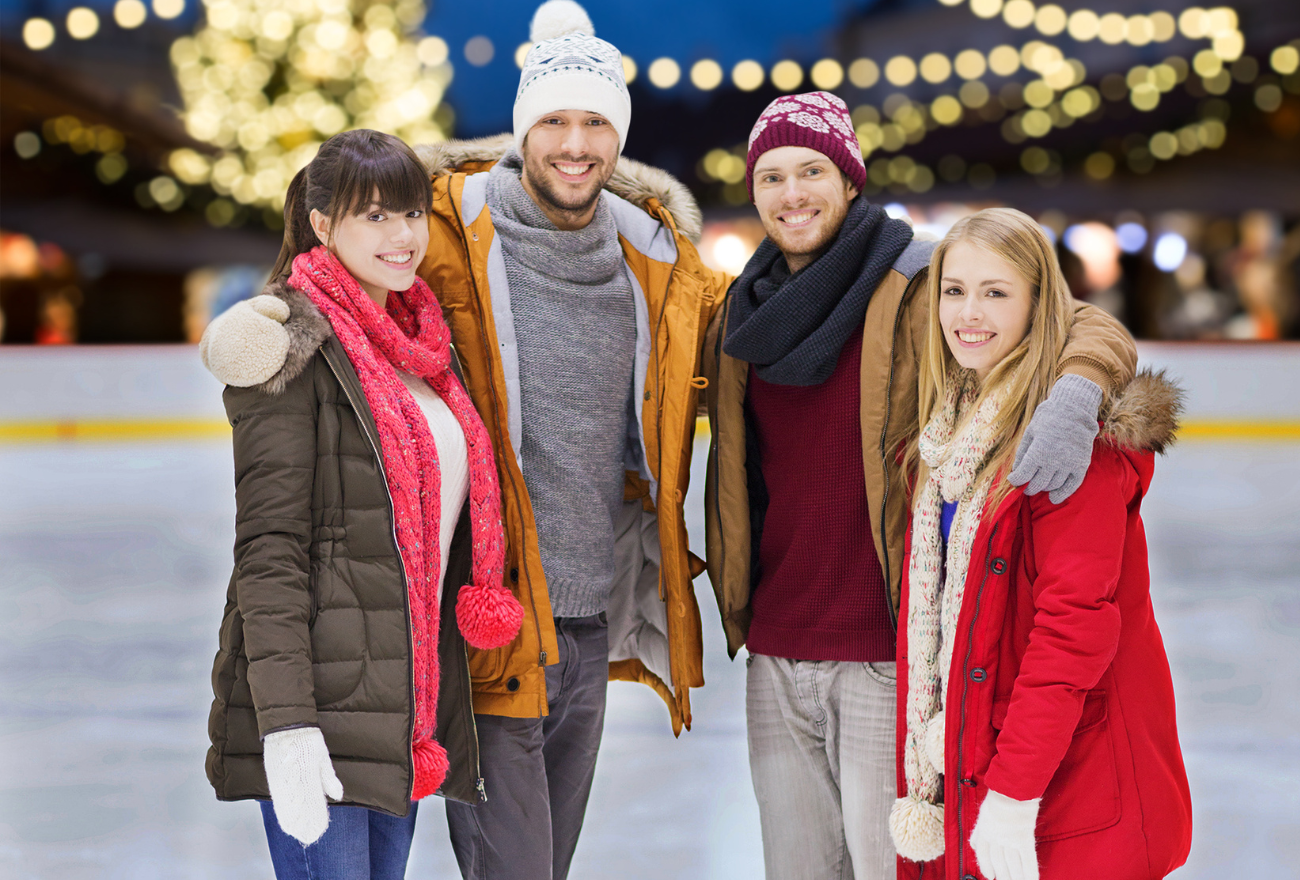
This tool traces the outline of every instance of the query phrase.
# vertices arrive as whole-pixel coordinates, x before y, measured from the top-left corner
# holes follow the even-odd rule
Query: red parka
[[[1170,442],[1176,422],[1178,391],[1161,377],[1144,374],[1133,381],[1111,412],[1094,447],[1092,463],[1080,488],[1060,505],[1015,489],[983,523],[974,540],[947,686],[944,789],[945,854],[928,864],[899,859],[899,877],[911,880],[984,880],[968,841],[982,802],[990,789],[1017,800],[1042,798],[1036,834],[1041,880],[1071,880],[1087,877],[1123,880],[1161,879],[1185,862],[1191,839],[1190,795],[1176,731],[1174,694],[1168,663],[1151,605],[1146,540],[1139,507],[1153,473],[1154,454]],[[905,622],[900,620],[898,635],[898,792],[906,794],[901,748],[906,733],[907,647]],[[905,573],[901,608],[908,609],[909,591]]]

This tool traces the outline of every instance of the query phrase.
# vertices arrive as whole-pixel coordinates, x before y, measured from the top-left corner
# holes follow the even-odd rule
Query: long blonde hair
[[[1007,395],[992,424],[997,440],[973,483],[998,478],[997,485],[990,488],[988,511],[993,510],[1012,488],[1005,478],[1022,436],[1038,404],[1047,398],[1057,377],[1058,366],[1072,323],[1073,302],[1051,243],[1038,223],[1022,212],[1007,208],[989,208],[959,220],[933,251],[924,293],[928,307],[925,347],[919,369],[919,424],[922,429],[945,403],[951,379],[960,369],[945,341],[939,313],[944,258],[952,245],[962,240],[989,251],[1006,261],[1028,282],[1032,292],[1031,320],[1027,335],[985,378],[973,411],[996,389],[1003,389]],[[920,459],[914,439],[907,449],[907,466],[916,469]]]

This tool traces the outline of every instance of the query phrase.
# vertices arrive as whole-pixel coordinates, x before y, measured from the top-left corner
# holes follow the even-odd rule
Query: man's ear
[[[330,221],[319,209],[312,209],[309,215],[310,224],[320,243],[328,247],[330,242]]]

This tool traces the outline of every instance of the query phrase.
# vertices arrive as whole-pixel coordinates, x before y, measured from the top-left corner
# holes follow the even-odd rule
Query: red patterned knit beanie
[[[750,134],[746,167],[746,186],[752,202],[753,198],[753,171],[758,158],[772,149],[787,146],[807,147],[826,155],[846,176],[859,191],[863,188],[866,178],[865,165],[847,106],[842,99],[827,92],[818,91],[798,95],[784,96],[773,101],[761,114]]]

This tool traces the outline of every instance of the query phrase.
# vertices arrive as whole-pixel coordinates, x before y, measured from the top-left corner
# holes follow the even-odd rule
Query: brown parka
[[[225,389],[224,401],[233,432],[236,493],[235,559],[212,676],[215,696],[209,719],[208,777],[221,801],[269,797],[260,738],[275,731],[315,725],[321,729],[347,803],[403,816],[408,813],[413,779],[411,760],[413,687],[408,595],[375,422],[353,366],[328,323],[303,294],[277,282],[266,289],[290,305],[288,357],[279,371],[260,386]],[[448,751],[449,769],[439,795],[473,804],[481,801],[477,743],[470,699],[466,646],[455,622],[456,590],[443,590],[439,647],[440,678],[436,738]],[[471,564],[468,509],[462,515],[449,551],[445,584],[467,583]]]
[[[700,214],[688,191],[667,173],[621,158],[604,194],[615,220],[634,293],[638,324],[635,378],[639,467],[627,473],[624,505],[615,529],[615,581],[609,602],[610,679],[647,683],[666,701],[674,734],[691,725],[689,689],[703,685],[701,623],[691,580],[704,570],[703,562],[689,552],[683,512],[699,394],[706,383],[699,373],[704,335],[732,279],[703,265],[693,243],[700,231]],[[469,652],[476,712],[515,717],[537,717],[548,713],[544,667],[558,661],[555,635],[532,511],[519,460],[521,437],[517,354],[505,267],[486,201],[487,172],[512,143],[507,137],[416,147],[431,175],[433,192],[428,253],[417,271],[440,300],[464,369],[466,386],[492,437],[500,476],[507,543],[506,579],[526,611],[521,633],[508,647]]]
[[[918,430],[918,367],[924,347],[928,310],[924,290],[933,243],[915,239],[874,291],[866,311],[860,370],[860,416],[864,472],[875,547],[888,588],[886,596],[892,620],[897,621],[908,510],[899,452],[907,439]],[[749,365],[722,352],[729,310],[725,306],[706,340],[704,371],[710,382],[706,398],[712,433],[705,492],[707,560],[726,635],[728,652],[733,658],[747,639],[754,565],[749,475],[755,463],[747,461],[748,430],[744,408]],[[1119,322],[1098,308],[1078,302],[1073,327],[1058,371],[1077,374],[1097,383],[1108,397],[1124,387],[1135,375],[1137,355],[1133,340]]]

